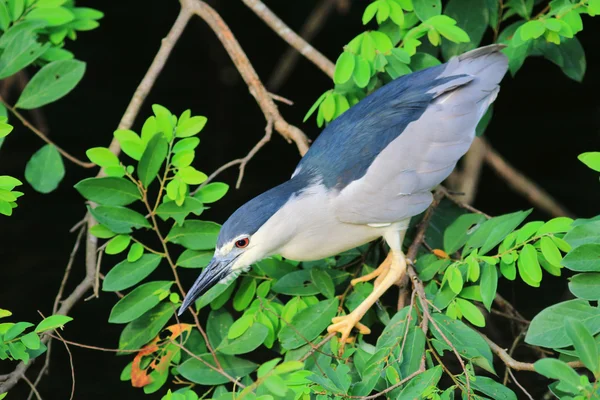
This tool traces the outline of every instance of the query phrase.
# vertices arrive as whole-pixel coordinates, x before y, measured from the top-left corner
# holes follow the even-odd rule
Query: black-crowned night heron
[[[472,142],[477,124],[499,92],[499,83],[507,71],[507,59],[500,51],[503,46],[491,45],[470,51],[443,64],[400,77],[365,98],[334,121],[323,131],[300,162],[290,179],[244,204],[222,225],[213,259],[203,271],[186,296],[180,309],[180,313],[214,284],[236,277],[253,263],[274,254],[298,261],[316,260],[334,255],[382,237],[390,247],[389,255],[376,271],[353,282],[377,278],[374,289],[367,299],[348,315],[335,318],[328,332],[340,332],[344,342],[354,327],[364,334],[370,330],[358,322],[385,291],[402,277],[406,270],[406,260],[402,250],[402,242],[411,217],[423,212],[432,202],[432,190],[449,175]]]

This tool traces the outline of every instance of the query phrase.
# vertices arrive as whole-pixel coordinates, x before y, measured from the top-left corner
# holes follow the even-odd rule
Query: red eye
[[[247,238],[243,238],[239,240],[235,242],[235,244],[237,248],[243,248],[247,247],[249,243],[249,239]]]

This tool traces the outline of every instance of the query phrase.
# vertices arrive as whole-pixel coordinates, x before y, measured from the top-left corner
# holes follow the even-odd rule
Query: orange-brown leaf
[[[450,259],[450,256],[444,251],[440,249],[433,249],[433,254],[442,259]]]

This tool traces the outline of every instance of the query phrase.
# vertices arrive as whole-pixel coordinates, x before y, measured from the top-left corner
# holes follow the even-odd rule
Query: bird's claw
[[[351,314],[343,316],[335,317],[332,320],[332,324],[327,329],[328,333],[338,332],[341,334],[340,343],[344,344],[346,343],[350,343],[350,334],[353,328],[358,329],[359,333],[364,334],[368,334],[372,332],[368,327],[363,324],[359,322],[359,318],[358,318],[351,313]]]

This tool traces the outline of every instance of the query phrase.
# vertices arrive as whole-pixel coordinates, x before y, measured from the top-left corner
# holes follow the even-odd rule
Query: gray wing
[[[334,202],[337,217],[344,222],[359,224],[381,224],[397,222],[421,213],[428,207],[432,199],[431,191],[451,173],[459,159],[466,153],[473,141],[477,124],[499,92],[499,83],[507,70],[507,59],[500,51],[502,46],[492,45],[471,51],[450,60],[438,78],[449,77],[444,83],[432,88],[433,97],[419,118],[409,123],[402,132],[377,155],[361,178],[353,181],[339,191]]]

